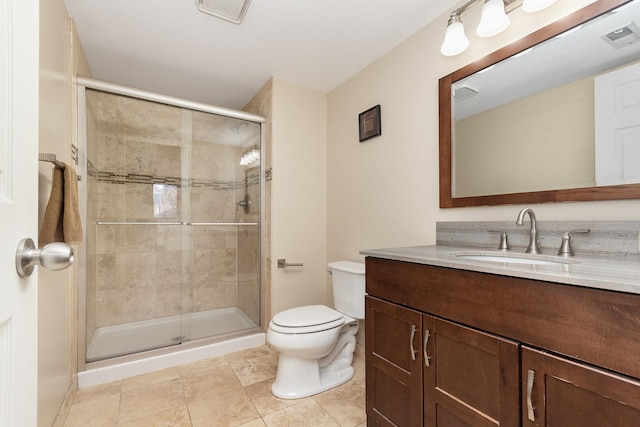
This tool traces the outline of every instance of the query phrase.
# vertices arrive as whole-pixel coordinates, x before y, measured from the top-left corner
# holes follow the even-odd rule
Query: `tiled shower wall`
[[[239,159],[246,144],[259,144],[260,125],[234,119],[91,90],[87,90],[87,154],[89,162],[87,237],[88,264],[87,295],[87,336],[91,337],[95,329],[99,327],[220,308],[237,306],[258,325],[260,314],[259,247],[259,228],[255,226],[209,226],[155,225],[162,222],[259,222],[259,168],[240,167]],[[247,192],[253,203],[248,214],[235,205]],[[155,223],[145,225],[97,224],[104,223],[136,222]]]

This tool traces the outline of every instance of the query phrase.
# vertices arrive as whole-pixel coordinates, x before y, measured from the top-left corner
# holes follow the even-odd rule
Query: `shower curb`
[[[266,344],[265,333],[254,334],[230,339],[224,341],[186,349],[133,361],[90,369],[78,373],[78,388],[81,389],[114,381],[150,372],[227,354],[260,346]]]

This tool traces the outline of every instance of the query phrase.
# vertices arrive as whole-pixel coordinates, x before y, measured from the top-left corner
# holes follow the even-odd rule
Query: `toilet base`
[[[307,359],[287,356],[280,353],[279,358],[276,379],[272,387],[272,393],[277,397],[284,399],[296,399],[306,397],[320,393],[345,383],[353,377],[354,371],[352,365],[353,355],[355,348],[355,335],[359,325],[355,322],[346,327],[346,331],[341,334],[335,347],[328,355],[320,359]]]
[[[280,354],[276,379],[272,386],[272,393],[277,397],[283,399],[297,399],[306,397],[320,393],[345,383],[353,377],[354,373],[354,367],[348,366],[339,370],[332,370],[318,367],[318,360],[291,358]],[[286,365],[286,369],[281,367]]]

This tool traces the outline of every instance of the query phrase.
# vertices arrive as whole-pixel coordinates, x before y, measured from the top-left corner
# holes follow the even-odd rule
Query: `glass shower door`
[[[185,266],[184,248],[189,242],[184,229],[182,198],[183,194],[183,142],[191,136],[184,128],[182,108],[93,90],[87,90],[87,136],[88,184],[87,253],[88,257],[87,304],[87,362],[172,345],[179,344],[184,336],[182,317],[186,300],[183,296],[188,270]]]
[[[260,163],[261,124],[110,93],[86,89],[87,212],[86,361],[90,362],[175,345],[195,339],[231,335],[256,328],[260,323]]]
[[[192,238],[190,321],[191,340],[214,336],[219,337],[258,327],[260,314],[260,162],[260,147],[261,129],[260,124],[208,113],[192,111],[192,135],[190,161],[189,213]]]

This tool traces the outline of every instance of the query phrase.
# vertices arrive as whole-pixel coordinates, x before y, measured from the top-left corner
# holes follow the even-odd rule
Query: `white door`
[[[594,91],[595,98],[596,180],[597,186],[633,183],[640,183],[640,63],[596,77]]]
[[[17,275],[15,264],[15,252],[20,239],[29,237],[37,240],[38,159],[38,108],[39,48],[39,0],[0,0],[0,427],[31,427],[37,424],[37,271],[29,278],[22,279]]]

